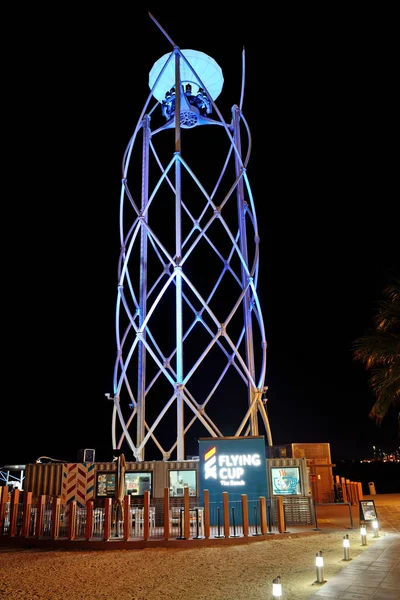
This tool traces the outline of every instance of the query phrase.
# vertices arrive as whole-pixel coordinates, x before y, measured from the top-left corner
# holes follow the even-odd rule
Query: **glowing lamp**
[[[374,537],[379,537],[379,525],[377,520],[376,519],[372,521],[372,527],[374,531]]]
[[[349,555],[350,543],[349,536],[346,534],[343,538],[344,559],[345,560],[350,560],[350,553]]]
[[[272,597],[273,599],[282,597],[282,589],[281,580],[280,576],[278,576],[273,580],[272,585]]]
[[[367,545],[367,530],[365,524],[364,524],[360,526],[361,543],[363,546]]]
[[[324,566],[324,561],[322,555],[322,553],[317,553],[316,556],[316,567],[321,568]]]
[[[322,553],[322,551],[320,551],[316,553],[316,566],[317,582],[319,583],[323,583],[324,581],[324,563]]]
[[[221,92],[224,81],[222,71],[214,59],[202,52],[194,50],[189,49],[180,51],[187,61],[189,65],[180,56],[180,79],[182,84],[191,86],[191,93],[196,95],[202,88],[206,90],[210,97],[214,100],[218,97]],[[166,93],[175,87],[175,64],[174,51],[164,55],[155,62],[149,74],[149,86],[152,91],[153,96],[160,102],[164,100]],[[159,81],[157,79],[162,71]]]

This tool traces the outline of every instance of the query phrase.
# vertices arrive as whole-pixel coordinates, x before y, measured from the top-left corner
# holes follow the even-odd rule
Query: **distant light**
[[[3,469],[8,470],[24,470],[26,467],[26,465],[4,465],[6,466],[2,467]]]

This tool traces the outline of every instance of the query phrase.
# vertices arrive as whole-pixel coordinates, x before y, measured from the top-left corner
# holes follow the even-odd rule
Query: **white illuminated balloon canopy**
[[[222,71],[214,59],[202,52],[188,49],[179,51],[185,58],[190,63],[191,67],[180,57],[180,78],[182,84],[191,84],[193,94],[197,94],[200,88],[204,87],[213,100],[217,98],[221,92],[224,81]],[[152,91],[153,96],[160,102],[164,100],[166,92],[170,91],[175,85],[175,60],[173,56],[163,72],[162,71],[164,66],[173,53],[173,52],[164,55],[155,62],[149,74],[149,86]],[[162,73],[154,90],[152,90],[161,71]]]

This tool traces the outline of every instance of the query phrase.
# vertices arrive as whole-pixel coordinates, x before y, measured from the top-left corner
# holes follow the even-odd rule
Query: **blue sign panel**
[[[210,502],[222,502],[222,492],[228,492],[230,500],[240,500],[242,494],[247,494],[249,501],[258,500],[260,496],[267,497],[268,491],[266,461],[265,440],[263,436],[256,436],[252,437],[199,438],[199,469],[200,497],[204,499],[204,489],[208,490]]]

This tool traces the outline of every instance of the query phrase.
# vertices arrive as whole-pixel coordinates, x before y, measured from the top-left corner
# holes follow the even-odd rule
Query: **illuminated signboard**
[[[273,495],[301,495],[300,474],[299,467],[272,467],[271,469],[272,491]]]
[[[223,492],[229,492],[229,499],[240,499],[242,494],[247,494],[250,499],[257,499],[261,496],[267,497],[267,476],[264,437],[260,436],[249,437],[205,438],[200,438],[199,444],[200,493],[202,496],[205,489],[209,490],[210,501],[220,501]]]

